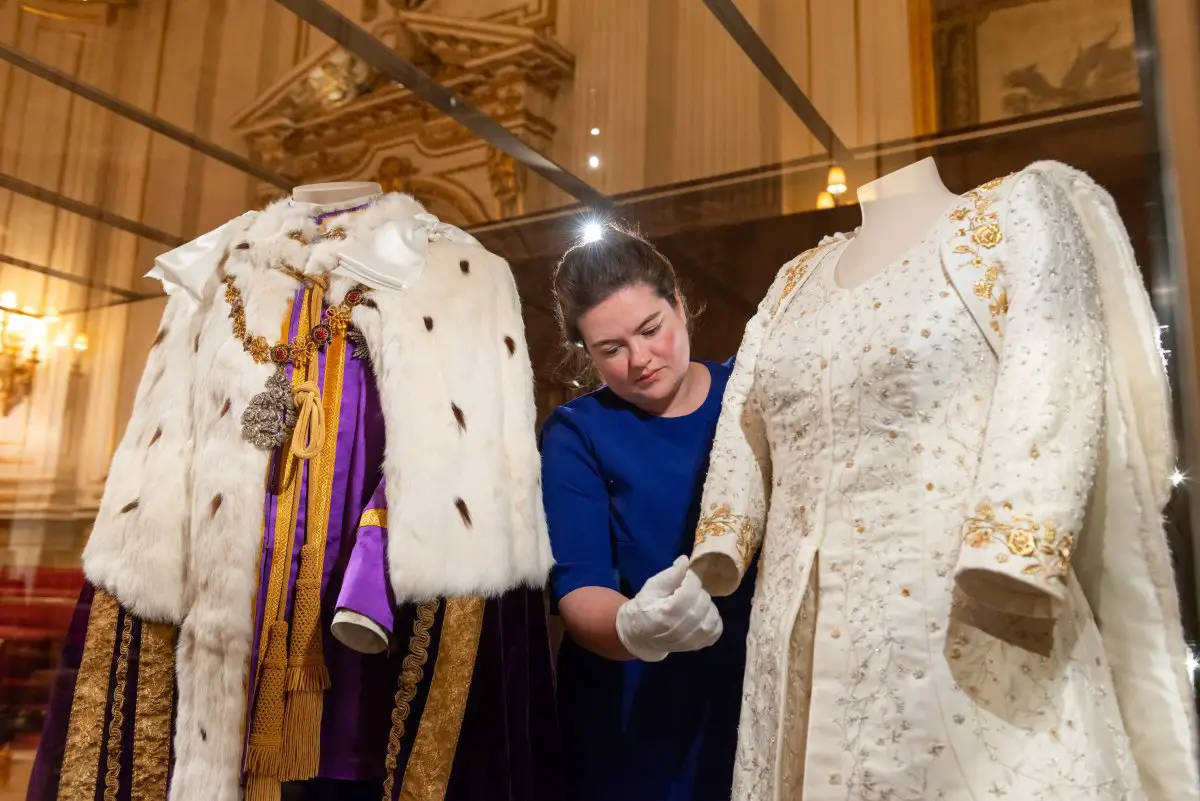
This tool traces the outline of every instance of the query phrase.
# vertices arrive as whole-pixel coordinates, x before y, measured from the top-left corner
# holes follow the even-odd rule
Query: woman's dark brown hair
[[[657,296],[674,306],[684,302],[676,274],[669,260],[646,240],[633,231],[612,222],[602,223],[602,232],[599,240],[577,243],[563,255],[554,270],[552,282],[556,314],[564,341],[569,350],[582,348],[583,344],[578,325],[580,317],[621,289],[642,284],[649,286]]]

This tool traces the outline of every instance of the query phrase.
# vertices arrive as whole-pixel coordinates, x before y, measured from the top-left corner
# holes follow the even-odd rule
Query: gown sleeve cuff
[[[383,627],[365,615],[348,609],[342,609],[336,612],[331,625],[331,632],[336,639],[350,649],[365,654],[376,654],[386,652],[389,646],[389,634]]]
[[[754,556],[761,538],[755,523],[750,517],[735,514],[728,504],[718,504],[701,517],[698,526],[690,566],[700,579],[705,590],[714,597],[728,596],[735,592],[743,579]]]
[[[987,504],[980,504],[976,515],[965,520],[963,534],[963,544],[955,574],[956,584],[969,598],[1003,613],[1038,618],[1054,618],[1061,608],[1070,569],[1070,559],[1075,535],[1061,530],[1052,523],[1038,522],[1028,516],[1014,513],[1009,503],[996,510]]]
[[[362,514],[356,538],[343,577],[343,583],[336,602],[336,612],[331,625],[331,632],[338,641],[356,651],[367,654],[381,653],[388,649],[394,621],[393,602],[388,584],[387,551],[387,510],[379,498],[378,505],[368,509]]]

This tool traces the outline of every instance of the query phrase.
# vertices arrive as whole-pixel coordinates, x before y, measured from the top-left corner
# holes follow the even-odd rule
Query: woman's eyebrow
[[[663,312],[659,311],[651,314],[637,326],[635,330],[639,331],[643,329],[657,318],[661,317],[662,313]],[[603,340],[598,340],[592,343],[592,346],[595,347],[607,344],[617,344],[619,340],[611,339],[605,339]]]

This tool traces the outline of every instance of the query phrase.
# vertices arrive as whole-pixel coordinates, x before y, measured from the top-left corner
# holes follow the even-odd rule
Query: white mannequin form
[[[942,182],[933,158],[928,157],[862,186],[857,191],[863,222],[860,230],[843,252],[835,268],[835,282],[839,287],[852,288],[868,280],[913,246],[958,199]]]
[[[296,186],[292,192],[292,201],[320,206],[336,205],[357,200],[365,200],[382,193],[382,187],[376,182],[334,182]]]

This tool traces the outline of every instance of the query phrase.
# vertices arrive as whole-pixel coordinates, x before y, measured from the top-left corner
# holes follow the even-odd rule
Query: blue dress
[[[690,415],[674,418],[651,417],[604,388],[556,409],[542,430],[544,500],[556,564],[551,583],[554,601],[583,586],[607,587],[633,597],[645,581],[691,550],[708,460],[731,363],[706,363],[713,380],[704,404]],[[716,600],[724,622],[723,635],[713,647],[696,652],[672,654],[660,663],[608,661],[565,639],[558,661],[558,697],[567,787],[570,801],[629,799],[640,801],[729,801],[753,581],[751,576],[733,596]]]

